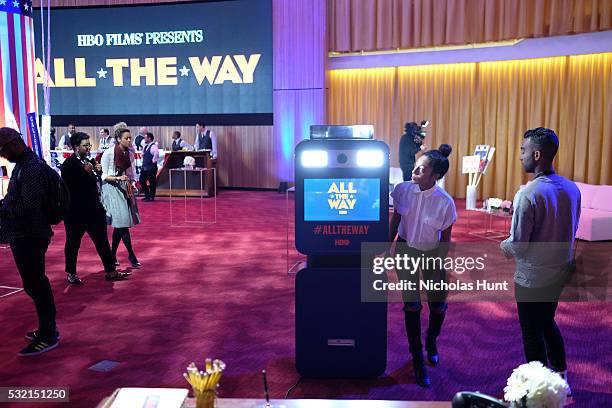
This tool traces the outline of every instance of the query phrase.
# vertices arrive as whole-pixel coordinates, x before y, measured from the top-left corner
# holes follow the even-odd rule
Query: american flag
[[[34,63],[35,59],[34,52],[34,24],[32,16],[32,0],[0,0],[0,96],[0,128],[5,126],[14,128],[22,133],[28,145],[32,146],[30,133],[26,115],[30,112],[37,112],[37,96],[36,92]]]

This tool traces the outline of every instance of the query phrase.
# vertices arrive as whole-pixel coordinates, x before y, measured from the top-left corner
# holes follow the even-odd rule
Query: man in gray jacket
[[[515,258],[516,270],[514,275],[516,299],[526,361],[539,361],[567,379],[567,366],[563,339],[555,320],[555,314],[559,298],[574,260],[573,247],[580,214],[580,193],[575,183],[555,174],[553,161],[559,147],[559,140],[554,131],[546,128],[536,128],[525,132],[521,148],[520,159],[525,171],[534,174],[534,179],[515,195],[513,216],[510,237],[501,243],[501,249],[508,258]]]

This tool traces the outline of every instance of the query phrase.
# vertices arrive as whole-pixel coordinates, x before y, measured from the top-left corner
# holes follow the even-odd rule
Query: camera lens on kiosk
[[[340,153],[339,155],[338,153],[337,159],[338,163],[343,164],[345,164],[348,160],[348,158],[346,154],[344,153]]]

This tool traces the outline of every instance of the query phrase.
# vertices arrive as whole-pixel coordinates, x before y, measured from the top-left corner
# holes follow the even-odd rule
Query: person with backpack
[[[64,222],[66,232],[65,255],[67,279],[68,283],[78,285],[83,283],[77,274],[77,257],[83,236],[87,232],[94,243],[97,252],[104,265],[105,279],[115,281],[125,279],[129,274],[116,271],[115,260],[112,254],[107,235],[106,212],[100,200],[99,183],[101,184],[101,165],[88,157],[91,149],[90,137],[87,133],[77,132],[71,135],[71,144],[74,154],[65,160],[61,167],[61,175],[70,192],[70,210]]]
[[[38,328],[25,335],[32,342],[19,352],[19,356],[34,356],[51,350],[59,346],[59,333],[56,326],[56,309],[51,286],[45,272],[45,255],[53,233],[50,225],[56,220],[49,216],[49,210],[58,210],[50,207],[50,197],[58,197],[62,195],[56,191],[55,180],[51,178],[52,169],[37,156],[24,142],[20,133],[11,128],[3,127],[0,131],[0,155],[15,164],[10,180],[6,197],[0,203],[0,241],[9,244],[26,293],[34,302],[38,318]]]

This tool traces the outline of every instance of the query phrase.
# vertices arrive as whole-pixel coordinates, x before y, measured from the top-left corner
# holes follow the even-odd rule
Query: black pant
[[[147,170],[143,169],[140,174],[140,179],[139,179],[141,187],[146,198],[150,199],[154,199],[156,194],[156,180],[157,170],[155,169]]]
[[[565,371],[567,367],[563,337],[555,321],[555,315],[559,297],[563,288],[562,282],[543,288],[527,288],[515,284],[515,293],[525,355],[527,361],[540,361],[545,367],[549,363],[552,370],[558,372]]]
[[[422,353],[421,326],[421,314],[422,306],[420,298],[419,272],[421,272],[423,281],[445,282],[446,270],[435,262],[431,262],[413,273],[404,269],[396,270],[399,280],[414,283],[416,290],[406,290],[402,292],[404,303],[404,315],[410,353],[417,354]],[[427,295],[429,310],[429,323],[426,335],[426,346],[435,344],[445,318],[447,307],[446,298],[448,293],[444,290],[428,290]],[[397,253],[406,254],[411,258],[424,259],[438,258],[438,248],[431,251],[423,251],[407,246],[402,238],[398,238]]]
[[[45,274],[45,256],[49,243],[49,239],[37,238],[24,238],[18,240],[10,245],[17,268],[20,274],[25,292],[31,297],[34,302],[38,317],[39,323],[38,327],[40,338],[48,340],[54,337],[56,329],[56,310],[52,290],[48,279]]]
[[[96,211],[95,214],[89,215],[87,219],[71,218],[65,220],[65,227],[67,236],[64,250],[66,262],[66,272],[70,274],[76,274],[77,259],[79,250],[83,236],[87,232],[94,244],[97,252],[104,266],[104,270],[108,273],[115,270],[115,261],[112,254],[107,234],[107,226],[104,212]]]

